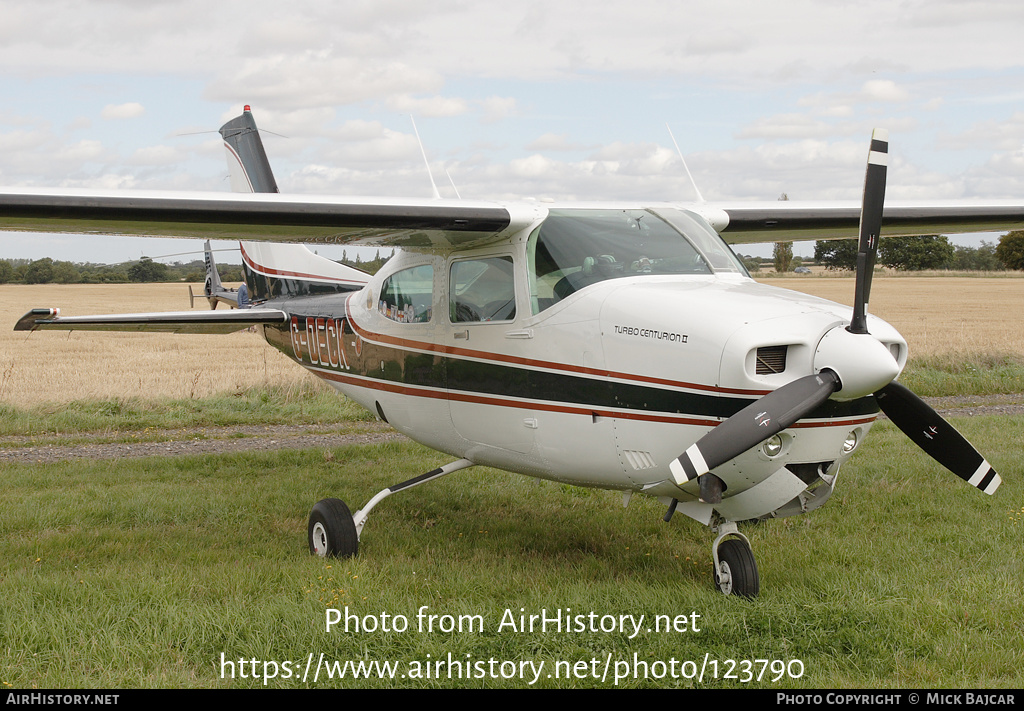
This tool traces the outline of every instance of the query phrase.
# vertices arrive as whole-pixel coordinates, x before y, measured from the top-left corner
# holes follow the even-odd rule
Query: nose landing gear
[[[718,526],[719,534],[713,545],[714,575],[716,585],[723,594],[751,598],[757,597],[759,590],[759,575],[755,559],[748,539],[739,532],[735,522],[725,521]]]

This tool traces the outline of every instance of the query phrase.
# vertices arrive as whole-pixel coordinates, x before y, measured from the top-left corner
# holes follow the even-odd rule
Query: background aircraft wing
[[[713,208],[725,214],[708,215],[709,219],[727,242],[732,244],[850,238],[857,238],[861,207],[857,204],[792,201],[773,201],[724,204],[714,204]],[[890,202],[885,205],[882,221],[881,236],[902,235],[949,234],[1024,229],[1024,201],[976,201]]]
[[[496,242],[544,217],[544,209],[526,204],[518,208],[482,201],[450,200],[395,200],[271,194],[222,194],[218,193],[7,188],[0,190],[0,230],[41,231],[56,233],[104,234],[245,240],[315,244],[366,244],[441,251]]]
[[[275,309],[250,309],[223,311],[193,311],[60,317],[58,309],[32,309],[18,321],[14,330],[19,331],[52,330],[135,331],[155,331],[162,332],[223,334],[241,330],[256,325],[285,323],[289,318],[285,312]]]

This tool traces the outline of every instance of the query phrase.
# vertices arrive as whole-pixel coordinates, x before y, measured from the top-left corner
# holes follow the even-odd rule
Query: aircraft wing
[[[106,234],[280,242],[284,243],[378,245],[444,252],[498,242],[542,219],[551,205],[457,200],[401,200],[265,193],[221,193],[0,188],[0,230],[36,231],[101,235]],[[770,201],[756,202],[666,204],[700,213],[731,244],[848,238],[857,236],[861,207],[855,202]],[[1001,201],[946,201],[886,203],[883,219],[882,235],[946,234],[1024,229],[1024,201]],[[645,207],[649,205],[611,203],[589,207]]]
[[[497,241],[533,223],[545,214],[544,209],[526,204],[519,208],[479,201],[449,200],[400,200],[344,198],[260,193],[221,193],[0,188],[0,230],[41,231],[57,233],[105,234],[266,241],[289,243],[368,244],[443,251]]]
[[[242,309],[226,311],[195,311],[76,316],[61,317],[58,309],[43,308],[30,310],[15,325],[14,331],[57,330],[127,331],[223,334],[241,330],[256,325],[285,323],[289,315],[277,309]]]
[[[837,203],[798,201],[773,201],[769,202],[740,202],[728,204],[709,204],[711,211],[706,216],[729,244],[850,238],[857,238],[860,218],[860,205],[855,203]],[[1006,231],[1024,228],[1024,201],[975,201],[887,202],[884,208],[881,236],[936,234],[952,234],[970,232]]]

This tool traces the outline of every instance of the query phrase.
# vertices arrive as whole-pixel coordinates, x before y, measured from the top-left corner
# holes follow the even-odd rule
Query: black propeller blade
[[[826,370],[818,374],[804,377],[780,387],[744,408],[706,434],[670,464],[670,470],[677,485],[681,485],[707,473],[790,426],[820,405],[840,386],[838,377],[830,371]],[[708,503],[720,503],[721,489],[702,485],[702,498]]]
[[[852,319],[848,330],[856,334],[867,334],[866,318],[872,278],[877,252],[883,212],[888,160],[888,132],[882,129],[877,129],[873,132],[866,173],[862,204],[857,262],[855,299]]]
[[[920,398],[907,388],[896,382],[892,382],[876,394],[876,399],[881,409],[898,428],[935,460],[958,476],[987,494],[992,495],[1001,483],[1000,477],[979,452],[954,428]]]
[[[907,388],[895,382],[891,382],[876,393],[876,398],[882,410],[906,435],[935,460],[960,477],[988,494],[992,494],[1001,482],[997,473],[967,440],[922,400]],[[886,131],[876,129],[872,137],[863,196],[857,264],[856,290],[853,314],[848,330],[856,334],[867,334],[866,319],[871,283],[882,219],[887,167],[888,136]]]

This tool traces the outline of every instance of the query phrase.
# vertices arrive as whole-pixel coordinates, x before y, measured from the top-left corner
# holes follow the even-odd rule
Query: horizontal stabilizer
[[[284,311],[273,309],[254,309],[221,311],[140,313],[61,317],[58,309],[33,309],[20,319],[15,326],[15,331],[62,330],[120,331],[223,334],[242,330],[251,326],[286,323],[288,316]]]
[[[249,286],[252,301],[261,302],[274,298],[346,293],[361,290],[372,276],[361,270],[321,257],[302,245],[288,245],[252,242],[241,242],[241,249],[246,282]]]

